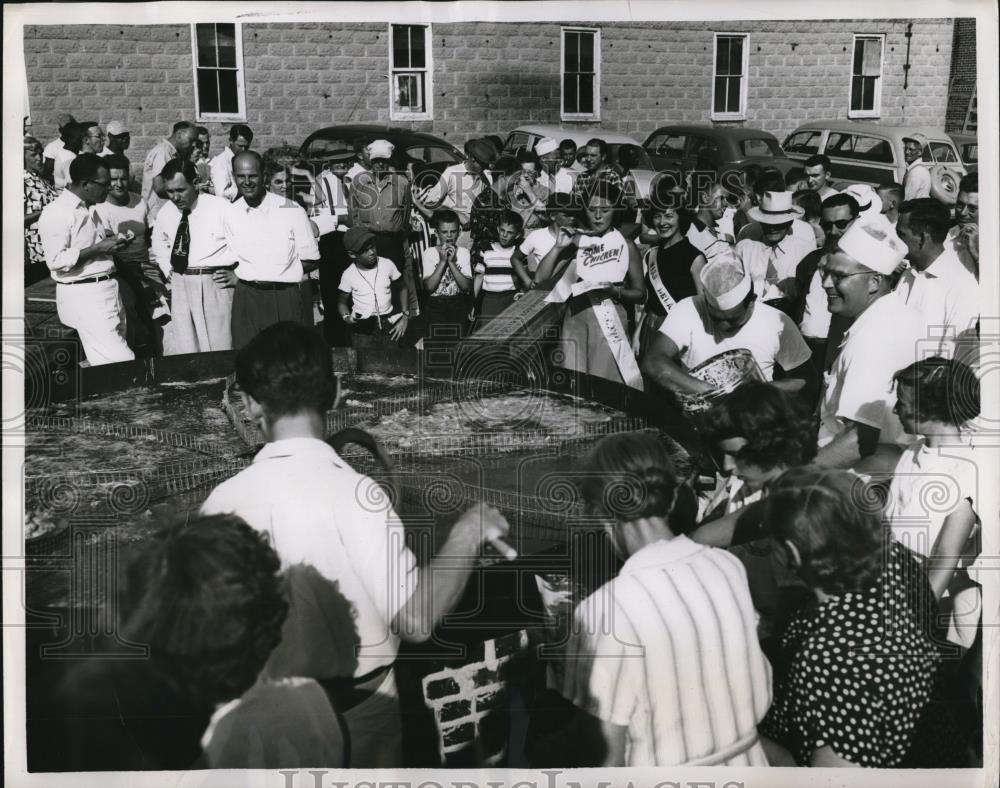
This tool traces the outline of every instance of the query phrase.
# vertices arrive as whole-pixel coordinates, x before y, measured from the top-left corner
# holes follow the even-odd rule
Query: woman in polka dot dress
[[[759,727],[772,765],[789,754],[799,766],[855,766],[889,768],[899,766],[908,752],[921,713],[928,702],[940,657],[930,634],[934,599],[925,573],[909,551],[882,530],[878,503],[866,497],[861,480],[848,472],[807,467],[788,471],[769,489],[766,519],[774,537],[787,551],[791,564],[817,597],[794,617],[782,637],[784,675],[776,677],[774,702]]]

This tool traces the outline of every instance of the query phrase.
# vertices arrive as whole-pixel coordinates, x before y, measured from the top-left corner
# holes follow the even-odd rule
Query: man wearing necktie
[[[57,313],[61,322],[77,331],[87,362],[93,366],[135,359],[125,340],[125,314],[114,272],[113,253],[130,244],[131,238],[115,235],[93,208],[105,200],[110,186],[110,172],[100,157],[86,153],[75,157],[69,168],[71,182],[56,199],[43,209],[38,223],[39,235],[47,265],[56,284]]]
[[[223,214],[229,204],[226,199],[201,192],[195,164],[175,158],[166,164],[161,174],[168,200],[156,217],[152,237],[153,256],[171,287],[171,319],[164,331],[164,354],[168,355],[232,349],[231,317],[234,294],[233,270],[237,259],[226,241]]]
[[[347,175],[355,156],[354,149],[346,143],[339,143],[324,153],[324,159],[329,160],[329,169],[325,169],[316,177],[316,188],[318,195],[311,218],[320,230],[319,248],[320,254],[319,276],[321,301],[323,305],[323,332],[326,339],[332,346],[349,346],[351,339],[350,331],[343,321],[337,308],[337,295],[340,278],[351,263],[351,259],[344,246],[344,234],[351,225],[349,211],[350,179]]]

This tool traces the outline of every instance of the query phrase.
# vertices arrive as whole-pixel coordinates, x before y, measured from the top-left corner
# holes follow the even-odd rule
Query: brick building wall
[[[847,117],[853,33],[885,33],[881,123],[945,124],[955,21],[948,19],[912,20],[675,22],[667,23],[572,23],[601,28],[601,120],[599,126],[642,138],[663,122],[710,122],[714,32],[749,32],[747,125],[765,128],[782,138],[803,120]],[[25,52],[34,134],[44,141],[55,136],[55,116],[68,110],[79,119],[123,120],[132,131],[133,159],[139,159],[179,119],[193,119],[195,109],[190,25],[27,26]],[[257,149],[283,143],[299,144],[311,131],[331,123],[389,122],[389,33],[387,24],[298,23],[294,24],[243,23],[246,122],[255,130]],[[528,122],[558,123],[560,95],[560,23],[474,23],[434,24],[432,31],[434,119],[400,124],[438,134],[459,144],[474,134],[505,133]],[[215,152],[225,143],[228,124],[209,123]],[[907,23],[913,22],[908,87],[903,89]]]
[[[947,110],[945,125],[947,131],[953,133],[961,133],[965,125],[970,102],[976,87],[977,66],[976,61],[976,19],[955,19]]]

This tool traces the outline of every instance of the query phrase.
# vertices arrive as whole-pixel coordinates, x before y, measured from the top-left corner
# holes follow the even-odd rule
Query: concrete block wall
[[[522,630],[484,642],[481,658],[457,668],[452,667],[424,676],[422,686],[425,702],[433,711],[438,734],[439,754],[443,765],[451,765],[457,762],[488,766],[502,764],[507,750],[509,704],[506,683],[506,666],[528,646],[527,633]]]
[[[572,22],[602,29],[601,122],[595,125],[643,138],[657,126],[672,122],[710,122],[713,32],[747,32],[750,36],[747,125],[763,127],[782,138],[802,121],[847,117],[853,33],[886,33],[881,122],[944,126],[948,101],[949,71],[953,63],[967,64],[967,57],[953,58],[954,19],[907,20],[608,23]],[[190,25],[97,25],[31,26],[24,35],[34,134],[45,142],[55,136],[55,116],[68,110],[79,119],[122,120],[132,129],[131,159],[139,161],[177,119],[195,119]],[[389,111],[389,31],[386,23],[340,25],[332,23],[271,24],[254,22],[243,25],[244,79],[248,123],[254,131],[258,150],[285,143],[296,145],[318,127],[342,123],[388,123]],[[435,24],[432,32],[434,119],[400,124],[439,135],[459,144],[472,135],[503,134],[524,123],[559,123],[560,81],[560,23],[477,23]],[[227,124],[208,123],[216,153],[226,143]],[[913,22],[908,85],[903,89],[907,23]]]

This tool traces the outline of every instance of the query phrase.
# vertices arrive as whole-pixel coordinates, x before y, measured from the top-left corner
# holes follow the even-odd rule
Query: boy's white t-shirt
[[[440,250],[436,247],[427,247],[422,254],[422,277],[425,279],[433,274],[440,261]],[[471,259],[469,250],[460,246],[456,246],[456,263],[460,272],[471,279],[473,277]],[[436,290],[429,295],[458,295],[460,291],[453,277],[448,276],[448,269],[446,269]]]
[[[532,274],[536,270],[541,260],[555,245],[556,237],[548,227],[542,227],[530,232],[520,244],[519,249],[527,259],[528,269]]]
[[[352,312],[363,319],[377,314],[381,316],[389,314],[393,311],[391,292],[391,282],[398,280],[402,276],[390,259],[379,257],[375,268],[367,270],[359,269],[356,263],[352,263],[343,273],[339,287],[340,292],[350,293],[353,299]]]

